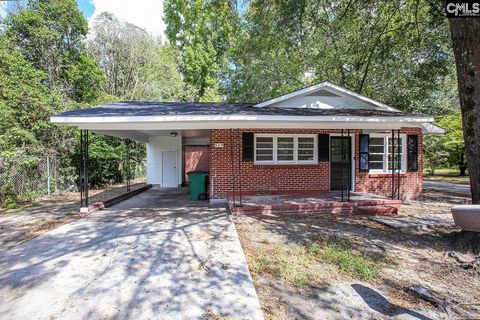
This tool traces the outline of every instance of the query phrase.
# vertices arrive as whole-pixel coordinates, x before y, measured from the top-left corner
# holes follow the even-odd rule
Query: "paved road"
[[[14,248],[2,253],[0,257],[0,319],[200,319],[208,314],[243,319],[263,319],[260,307],[234,225],[224,208],[210,207],[202,203],[192,204],[186,195],[156,190],[150,190],[104,211],[99,211],[86,218],[65,225]]]
[[[470,185],[464,185],[445,182],[442,182],[424,179],[424,188],[432,189],[440,191],[448,192],[452,192],[469,196],[471,195],[470,189]]]

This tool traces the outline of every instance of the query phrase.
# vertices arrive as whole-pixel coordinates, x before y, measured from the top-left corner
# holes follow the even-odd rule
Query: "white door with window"
[[[177,176],[177,151],[162,151],[162,187],[178,187]]]

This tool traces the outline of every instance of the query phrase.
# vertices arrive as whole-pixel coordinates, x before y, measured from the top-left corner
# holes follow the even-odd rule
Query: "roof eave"
[[[59,116],[55,115],[50,117],[51,122],[59,124],[92,123],[117,123],[168,122],[190,121],[192,122],[205,121],[275,121],[298,122],[363,122],[374,123],[391,122],[414,123],[429,123],[434,121],[433,117],[425,116],[416,116],[412,115],[406,116],[388,116],[384,117],[378,116],[308,116],[264,115],[184,115],[140,116],[106,116],[100,117],[90,116],[86,117],[72,116]]]

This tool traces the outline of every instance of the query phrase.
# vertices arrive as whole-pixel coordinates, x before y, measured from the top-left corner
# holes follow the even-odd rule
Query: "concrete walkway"
[[[0,319],[200,319],[218,316],[240,319],[263,319],[258,300],[234,226],[225,208],[211,207],[203,203],[191,203],[185,194],[178,195],[178,191],[162,192],[158,190],[150,190],[106,210],[95,212],[89,217],[67,224],[19,246],[2,253],[0,260]]]
[[[425,179],[424,182],[424,188],[427,189],[431,189],[444,192],[451,192],[464,195],[469,196],[471,195],[470,186],[468,185],[464,185],[452,183],[444,182],[429,180]]]

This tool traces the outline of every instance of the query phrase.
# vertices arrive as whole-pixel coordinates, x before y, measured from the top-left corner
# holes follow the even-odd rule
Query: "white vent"
[[[319,96],[334,97],[338,97],[340,96],[324,89],[320,89],[320,90],[315,91],[307,94],[307,96]]]

